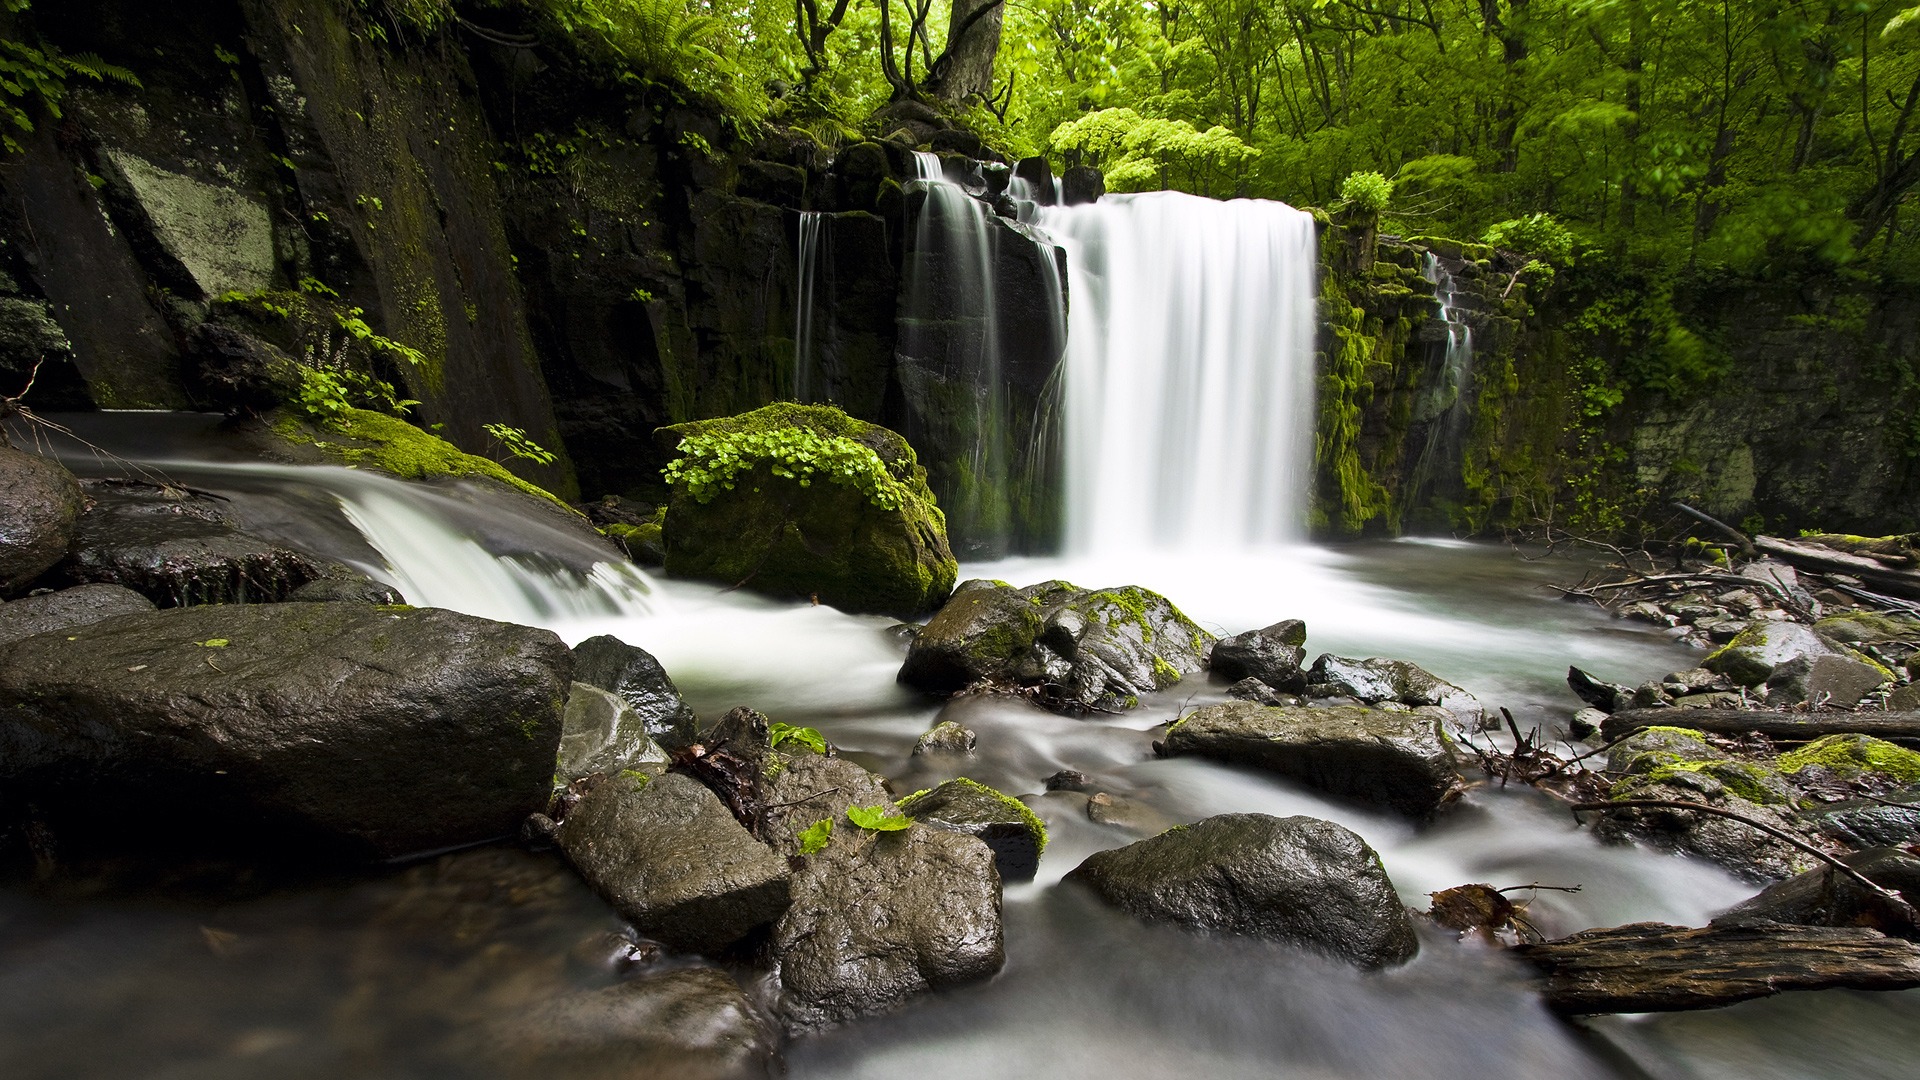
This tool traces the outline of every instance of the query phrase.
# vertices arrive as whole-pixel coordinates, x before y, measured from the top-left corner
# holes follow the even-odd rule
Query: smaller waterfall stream
[[[1427,253],[1421,275],[1433,285],[1438,317],[1445,327],[1445,341],[1438,378],[1430,388],[1415,419],[1428,421],[1426,436],[1406,489],[1409,507],[1431,506],[1436,498],[1446,498],[1450,492],[1442,490],[1438,478],[1447,473],[1456,473],[1473,407],[1474,349],[1473,332],[1459,298],[1454,275],[1435,254]]]
[[[794,401],[804,403],[811,401],[813,391],[811,373],[815,362],[814,351],[815,296],[817,289],[819,250],[830,219],[827,213],[815,211],[800,211],[797,235],[796,306],[794,326],[795,349],[792,393]]]

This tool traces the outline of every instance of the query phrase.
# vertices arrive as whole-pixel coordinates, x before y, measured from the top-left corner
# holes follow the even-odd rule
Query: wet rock
[[[1062,178],[1062,193],[1064,203],[1070,206],[1096,202],[1106,194],[1104,175],[1099,169],[1088,166],[1077,166],[1067,169]]]
[[[1089,591],[1058,580],[1018,589],[1003,583],[977,580],[965,583],[914,640],[899,676],[903,682],[930,693],[953,694],[972,687],[1029,689],[1040,702],[1059,712],[1132,708],[1139,695],[1168,687],[1202,667],[1202,656],[1214,639],[1160,595],[1133,586]]]
[[[1856,848],[1888,846],[1903,846],[1920,842],[1920,788],[1908,788],[1891,792],[1878,799],[1849,799],[1824,805],[1803,814],[1803,819],[1816,831]]]
[[[761,836],[774,850],[785,857],[800,853],[799,832],[824,820],[832,821],[834,830],[852,829],[844,815],[849,807],[891,806],[894,799],[883,778],[846,759],[818,754],[806,749],[787,751],[785,743],[766,770],[770,774],[765,787],[766,811]]]
[[[737,417],[693,422],[661,429],[669,439],[703,440],[749,464],[724,483],[676,484],[665,525],[666,571],[672,575],[710,580],[780,597],[816,600],[852,612],[914,616],[938,607],[951,591],[958,567],[947,541],[945,520],[925,482],[925,472],[905,439],[886,428],[856,420],[833,407],[776,404]],[[788,443],[818,445],[855,473],[850,479],[839,472],[789,478],[773,473],[772,447]],[[713,458],[682,458],[696,469]]]
[[[1610,713],[1625,707],[1626,701],[1631,695],[1630,688],[1601,680],[1578,668],[1570,666],[1568,670],[1567,681],[1576,696],[1593,708]]]
[[[24,597],[0,607],[0,646],[31,636],[90,624],[112,616],[154,611],[154,605],[144,597],[132,591],[116,585],[85,585],[48,593]]]
[[[292,590],[284,599],[291,602],[353,602],[383,605],[398,605],[407,602],[397,589],[363,575],[349,572],[343,567],[322,569],[322,576]]]
[[[1105,792],[1097,792],[1088,799],[1085,808],[1087,818],[1096,823],[1119,828],[1139,836],[1153,836],[1177,826],[1179,822],[1141,803]]]
[[[1657,846],[1712,861],[1740,877],[1758,881],[1780,878],[1805,870],[1810,860],[1805,854],[1739,821],[1683,809],[1625,809],[1596,815],[1594,835],[1608,842],[1647,841]],[[1614,786],[1612,799],[1686,800],[1725,809],[1791,833],[1794,825],[1774,806],[1752,802],[1733,793],[1732,787],[1710,772],[1676,771],[1659,780],[1633,779]]]
[[[491,1029],[491,1060],[529,1075],[619,1077],[629,1080],[737,1080],[744,1077],[770,1077],[778,1072],[777,1036],[755,1010],[737,983],[723,971],[711,968],[687,968],[624,981],[616,985],[559,996]]]
[[[1777,708],[1803,703],[1846,708],[1853,707],[1888,680],[1888,673],[1879,667],[1842,655],[1797,656],[1775,666],[1766,681],[1766,705]]]
[[[1402,712],[1357,706],[1270,708],[1246,702],[1228,702],[1200,709],[1170,728],[1163,743],[1166,756],[1190,754],[1268,769],[1344,798],[1387,805],[1401,812],[1418,815],[1428,814],[1453,795],[1460,780],[1442,730],[1446,714],[1431,707]]]
[[[1667,707],[1672,704],[1673,699],[1659,680],[1650,679],[1636,687],[1628,694],[1623,704],[1629,709],[1643,709]]]
[[[322,574],[323,565],[302,554],[236,528],[212,500],[172,487],[122,481],[90,481],[84,486],[94,503],[77,522],[71,555],[61,568],[61,575],[77,583],[115,583],[140,592],[161,607],[206,604],[278,602]]]
[[[1774,884],[1713,920],[1715,927],[1772,923],[1818,926],[1870,926],[1896,936],[1913,937],[1920,931],[1854,879],[1822,866]],[[1920,902],[1920,859],[1897,847],[1878,847],[1842,856],[1841,861],[1881,887],[1900,893],[1910,904]]]
[[[1270,626],[1222,639],[1214,643],[1208,659],[1209,669],[1232,682],[1253,678],[1278,691],[1301,693],[1306,689],[1307,679],[1301,665],[1305,657],[1306,626],[1302,620],[1286,620]]]
[[[1709,656],[1703,663],[1703,667],[1727,677],[1739,685],[1751,687],[1763,685],[1780,665],[1798,659],[1810,660],[1823,656],[1846,656],[1843,651],[1811,629],[1798,623],[1762,621],[1752,624],[1725,647]]]
[[[649,765],[665,768],[668,756],[649,736],[643,721],[622,698],[592,685],[575,681],[570,688],[564,715],[555,782],[559,786],[597,773],[611,775]]]
[[[1337,824],[1303,816],[1280,818],[1257,814],[1229,814],[1209,818],[1118,849],[1095,853],[1065,878],[1085,884],[1108,903],[1143,918],[1285,941],[1326,952],[1366,968],[1403,963],[1418,951],[1412,924],[1375,852],[1357,834]]]
[[[646,734],[668,750],[680,749],[694,739],[697,718],[659,662],[649,653],[607,634],[584,640],[574,647],[576,679],[622,698],[643,724]]]
[[[1256,678],[1249,677],[1234,683],[1227,688],[1226,692],[1229,697],[1239,700],[1251,701],[1262,705],[1275,707],[1297,705],[1301,703],[1299,698],[1280,693],[1264,682]]]
[[[788,905],[790,872],[786,864],[742,826],[715,794],[693,778],[672,772],[652,779],[642,771],[604,778],[569,813],[556,835],[559,846],[584,879],[639,930],[673,947],[697,951],[719,950],[779,917]]]
[[[1092,779],[1086,773],[1075,770],[1063,769],[1047,777],[1043,782],[1046,791],[1086,791],[1091,789]]]
[[[1585,708],[1577,711],[1569,720],[1569,733],[1575,740],[1585,740],[1599,731],[1608,714],[1597,708]]]
[[[84,506],[80,489],[71,473],[54,461],[0,444],[0,594],[11,594],[22,589],[60,562],[66,555]]]
[[[1409,662],[1384,658],[1353,659],[1323,653],[1314,662],[1307,675],[1308,692],[1315,697],[1350,697],[1367,704],[1394,702],[1409,706],[1438,706],[1452,713],[1478,721],[1482,711],[1476,699],[1464,689],[1447,682]]]
[[[919,993],[986,979],[1005,963],[999,881],[992,851],[972,836],[921,826],[876,833],[850,827],[843,819],[832,844],[793,879],[793,904],[775,927],[773,943],[782,995],[777,1009],[788,1028],[798,1031],[814,1029],[893,1008]]]
[[[945,721],[919,736],[912,753],[917,756],[933,753],[972,754],[977,744],[977,734],[955,721]]]
[[[1920,753],[1884,740],[1860,734],[1836,734],[1823,737],[1794,750],[1781,754],[1776,763],[1781,773],[1801,786],[1853,793],[1877,794],[1920,782]]]
[[[1040,206],[1053,206],[1056,200],[1051,165],[1045,156],[1022,158],[1014,165],[1013,174],[1016,179],[1025,181],[1028,186],[1028,195]]]
[[[200,324],[186,339],[185,357],[197,375],[198,386],[211,405],[234,412],[248,411],[263,413],[296,399],[302,386],[305,368],[275,345],[230,326],[209,322]]]
[[[109,843],[236,844],[275,855],[319,850],[357,857],[390,858],[510,835],[548,799],[572,657],[553,633],[434,609],[382,609],[360,604],[209,605],[121,616],[0,646],[0,787],[13,799],[30,800],[65,828]]]
[[[990,787],[963,777],[902,799],[898,806],[903,814],[923,824],[976,837],[986,843],[993,852],[1002,881],[1031,881],[1048,840],[1045,825],[1025,804]]]

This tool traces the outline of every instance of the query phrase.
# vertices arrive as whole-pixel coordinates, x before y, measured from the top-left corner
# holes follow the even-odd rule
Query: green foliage
[[[301,386],[296,399],[292,404],[308,417],[322,423],[337,422],[345,418],[352,407],[347,398],[346,387],[338,376],[331,372],[309,369],[303,373]]]
[[[544,466],[553,464],[557,459],[555,454],[545,449],[531,439],[526,430],[501,423],[490,423],[483,426],[493,443],[511,457],[530,461],[538,465]]]
[[[112,82],[137,88],[142,84],[130,70],[107,63],[95,54],[67,54],[30,34],[0,36],[0,148],[13,154],[24,150],[19,138],[36,130],[34,114],[39,111],[56,120],[62,117],[61,105],[70,78],[86,78],[98,83]],[[24,17],[30,5],[24,0],[8,0],[6,11],[17,17]]]
[[[722,491],[733,490],[738,477],[765,464],[773,476],[794,481],[802,487],[810,486],[815,477],[860,491],[874,505],[888,510],[900,507],[904,492],[873,449],[845,436],[823,436],[801,427],[780,427],[763,430],[698,434],[683,439],[677,448],[681,456],[662,470],[668,485],[684,491],[701,503],[709,503]]]
[[[824,737],[817,729],[775,722],[770,725],[771,746],[776,748],[786,742],[791,741],[807,747],[818,753],[824,754],[827,750],[827,743]]]
[[[1552,265],[1566,266],[1572,262],[1575,248],[1575,236],[1550,214],[1542,212],[1500,222],[1490,227],[1482,236],[1482,242],[1532,256]]]
[[[1394,182],[1378,172],[1372,171],[1350,173],[1342,183],[1340,190],[1340,199],[1356,211],[1366,215],[1377,216],[1386,210],[1393,196]]]
[[[912,819],[899,814],[895,807],[885,804],[871,807],[862,807],[852,806],[847,809],[846,814],[850,822],[863,830],[875,832],[902,831],[910,827],[913,823]]]
[[[831,818],[824,818],[797,832],[800,854],[810,856],[824,850],[830,841],[833,830],[833,822]]]
[[[682,88],[722,108],[737,123],[749,125],[762,118],[769,104],[739,55],[753,36],[753,5],[733,9],[685,0],[522,0],[539,18],[544,35],[577,57],[591,71],[613,86],[661,84]]]
[[[1108,186],[1114,191],[1134,191],[1173,187],[1199,194],[1232,193],[1237,189],[1240,167],[1257,152],[1226,128],[1216,125],[1202,131],[1186,120],[1147,117],[1125,108],[1098,111],[1057,126],[1049,137],[1049,144],[1074,160],[1104,166]]]

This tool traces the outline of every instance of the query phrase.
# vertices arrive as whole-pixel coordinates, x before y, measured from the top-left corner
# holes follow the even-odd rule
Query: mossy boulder
[[[1031,692],[1041,703],[1059,712],[1133,708],[1140,695],[1167,688],[1202,668],[1214,638],[1158,593],[1132,586],[1090,590],[1057,580],[1017,589],[1003,582],[975,580],[964,583],[913,640],[899,680],[929,693],[952,694],[975,688]]]
[[[1861,610],[1824,618],[1815,623],[1815,630],[1833,641],[1850,644],[1872,644],[1896,642],[1920,642],[1920,619],[1896,614]]]
[[[989,786],[964,777],[912,795],[898,802],[903,815],[928,825],[977,837],[992,849],[1003,882],[1032,880],[1049,838],[1044,823],[1024,803]]]
[[[1612,800],[1681,800],[1723,808],[1791,833],[1795,792],[1775,769],[1755,762],[1740,761],[1708,743],[1702,732],[1678,727],[1654,727],[1641,730],[1615,746],[1609,753],[1609,772],[1620,776],[1608,793]],[[1712,861],[1745,878],[1760,879],[1784,877],[1805,868],[1806,855],[1743,823],[1715,815],[1670,808],[1626,808],[1601,815],[1594,821],[1595,834],[1616,843],[1636,839]]]
[[[1895,786],[1920,782],[1920,753],[1877,738],[1859,734],[1838,734],[1824,737],[1780,756],[1777,763],[1781,772],[1793,776],[1823,772],[1836,779],[1850,781],[1864,780],[1886,786]]]
[[[917,616],[933,609],[949,596],[958,571],[941,514],[912,448],[896,432],[852,418],[834,407],[775,404],[735,417],[694,422],[661,429],[681,453],[666,473],[673,492],[663,532],[667,573],[719,582],[785,598],[812,598],[850,612]]]
[[[1846,656],[1853,659],[1864,659],[1827,639],[1813,629],[1796,623],[1777,621],[1757,621],[1735,637],[1729,644],[1709,656],[1701,665],[1709,670],[1725,676],[1742,686],[1752,687],[1764,684],[1781,665],[1803,659],[1810,661],[1822,656]]]
[[[268,417],[273,433],[286,442],[320,451],[324,459],[350,467],[375,469],[407,480],[424,480],[475,477],[495,481],[527,495],[558,505],[572,516],[580,516],[550,492],[519,477],[492,460],[462,451],[450,442],[394,416],[363,409],[348,409],[340,419],[317,424],[283,410]]]

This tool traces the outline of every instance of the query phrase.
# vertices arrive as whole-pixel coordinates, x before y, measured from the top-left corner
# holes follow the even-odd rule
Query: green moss
[[[312,445],[348,467],[374,468],[405,479],[427,480],[442,477],[477,476],[487,477],[575,512],[553,494],[517,476],[491,460],[461,451],[450,443],[397,418],[366,410],[350,409],[342,420],[321,426],[307,424],[286,415],[273,424],[274,433],[291,442]],[[326,435],[338,435],[352,442],[337,442]]]
[[[637,770],[627,769],[617,774],[618,779],[631,783],[636,791],[644,789],[651,782],[652,777],[646,773]]]
[[[1858,734],[1843,734],[1824,737],[1794,751],[1781,755],[1777,763],[1782,773],[1795,773],[1817,766],[1844,778],[1871,772],[1885,775],[1904,782],[1920,781],[1920,754],[1880,739]]]
[[[1675,760],[1657,766],[1616,786],[1613,798],[1631,797],[1631,790],[1650,784],[1671,780],[1682,773],[1708,776],[1722,784],[1730,794],[1759,805],[1786,805],[1791,803],[1790,797],[1783,792],[1777,775],[1765,767],[1745,762],[1708,760],[1698,761]],[[1630,789],[1624,796],[1620,788]]]
[[[1178,682],[1182,677],[1179,671],[1162,658],[1157,655],[1153,657],[1152,664],[1157,683],[1163,687]]]
[[[1049,836],[1044,822],[1024,803],[989,786],[965,777],[961,777],[949,782],[983,797],[996,801],[1017,817],[1036,837],[1039,851],[1044,852],[1049,842]],[[923,789],[896,802],[902,813],[911,814],[911,805],[928,795],[931,789]]]

